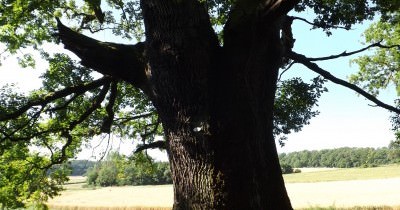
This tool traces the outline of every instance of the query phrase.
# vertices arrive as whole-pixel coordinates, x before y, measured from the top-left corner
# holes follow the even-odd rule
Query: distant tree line
[[[279,155],[281,165],[290,166],[294,168],[311,167],[334,167],[341,168],[364,167],[372,167],[389,164],[400,163],[400,142],[391,141],[388,147],[374,149],[376,148],[351,148],[347,147],[335,149],[329,149],[309,151],[308,150],[289,153],[283,153]]]
[[[70,174],[70,176],[82,176],[86,175],[86,173],[88,169],[94,167],[96,163],[96,161],[84,160],[70,160],[68,164],[71,171]]]
[[[87,176],[87,184],[97,186],[112,186],[135,185],[172,184],[170,167],[168,162],[156,162],[149,156],[141,152],[128,157],[115,152],[111,152],[104,161],[98,162],[88,169],[85,175]]]
[[[137,185],[160,184],[172,184],[171,173],[168,162],[156,162],[149,156],[144,153],[138,153],[128,157],[115,152],[111,152],[104,161],[98,162],[86,160],[73,160],[69,162],[72,176],[87,176],[87,183],[90,185],[104,186],[123,185]],[[376,166],[396,163],[400,163],[400,141],[392,141],[387,147],[375,149],[376,148],[351,148],[347,147],[335,149],[330,149],[307,151],[309,150],[289,153],[281,153],[279,156],[281,167],[283,173],[297,173],[302,172],[295,168],[310,167],[333,167],[340,168],[363,167],[372,167]]]

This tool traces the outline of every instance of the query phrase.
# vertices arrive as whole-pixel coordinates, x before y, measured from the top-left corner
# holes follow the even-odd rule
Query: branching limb
[[[151,149],[166,149],[166,142],[164,141],[156,141],[154,142],[142,145],[137,148],[134,153],[138,153],[144,150]]]
[[[149,124],[144,127],[146,127],[145,129],[145,133],[141,135],[142,141],[145,142],[146,138],[147,138],[152,135],[156,134],[157,131],[161,122],[159,118],[157,118],[157,121],[155,123]],[[147,127],[151,127],[152,126],[154,127],[149,131],[147,131]]]
[[[31,116],[26,123],[24,123],[20,126],[16,128],[11,132],[7,134],[6,132],[2,132],[2,133],[5,137],[6,138],[12,138],[13,135],[22,130],[36,123],[38,120],[40,116],[44,109],[44,106],[42,106],[39,111],[38,111]]]
[[[2,121],[6,121],[12,119],[14,119],[21,115],[31,108],[35,106],[44,106],[53,101],[60,98],[65,97],[72,94],[82,94],[89,90],[94,89],[103,85],[106,83],[111,81],[111,78],[107,77],[104,77],[87,84],[83,84],[66,88],[62,90],[47,94],[47,95],[27,102],[27,104],[21,107],[17,110],[11,113],[5,113],[4,115],[0,116],[0,122]]]
[[[29,135],[25,136],[21,136],[17,137],[10,136],[5,132],[1,130],[0,129],[0,133],[4,135],[5,137],[1,139],[0,138],[0,142],[4,141],[9,140],[13,142],[24,141],[28,141],[34,138],[36,138],[46,134],[59,132],[62,129],[58,128],[60,129],[49,129],[34,133],[34,134]]]
[[[103,119],[103,122],[100,130],[104,133],[108,133],[108,135],[111,131],[111,127],[114,120],[114,114],[115,116],[114,109],[113,109],[117,95],[118,89],[117,91],[118,82],[116,81],[114,81],[111,86],[110,95],[109,101],[106,107],[107,116]]]
[[[283,71],[279,74],[278,79],[278,81],[280,81],[283,74],[289,70],[296,62],[292,61],[291,61],[284,70],[281,70]]]
[[[130,117],[116,118],[115,121],[119,121],[120,124],[123,124],[130,121],[138,119],[143,118],[149,117],[155,114],[154,112],[148,112],[150,113],[146,113],[138,115],[137,115]]]
[[[52,155],[51,156],[51,162],[42,169],[48,169],[57,164],[61,164],[63,163],[69,158],[67,152],[68,147],[72,146],[73,140],[73,136],[71,135],[71,131],[79,124],[81,123],[91,115],[94,111],[100,107],[103,100],[104,100],[107,93],[110,87],[110,83],[104,85],[100,93],[96,98],[92,104],[77,120],[73,121],[65,128],[60,128],[60,130],[61,136],[65,138],[66,140],[65,144],[63,145],[61,149],[60,154],[56,154],[51,150]]]
[[[66,109],[70,103],[71,103],[81,95],[82,94],[75,94],[63,104],[59,106],[51,108],[46,109],[45,112],[49,112],[49,113],[61,110]]]
[[[307,58],[309,62],[310,61],[321,61],[335,59],[340,57],[344,57],[356,54],[364,51],[369,49],[373,47],[385,48],[389,49],[390,48],[400,48],[400,45],[394,45],[386,46],[381,44],[382,41],[379,41],[379,42],[368,45],[368,46],[361,49],[349,52],[343,51],[345,52],[340,53],[340,54],[323,57],[315,58]]]
[[[97,109],[101,107],[101,104],[105,97],[110,87],[110,83],[108,83],[104,85],[100,93],[96,98],[90,107],[76,120],[70,123],[69,126],[68,130],[70,130],[74,129],[77,125],[81,123],[86,119]]]
[[[103,85],[103,87],[99,94],[95,99],[91,106],[76,120],[69,123],[67,127],[50,128],[45,130],[38,131],[34,133],[28,135],[22,136],[14,136],[14,132],[15,133],[29,125],[32,124],[31,121],[36,121],[46,105],[43,105],[41,109],[30,118],[27,123],[24,124],[20,127],[15,129],[12,133],[8,133],[0,129],[0,133],[4,136],[0,141],[9,140],[14,142],[21,141],[28,141],[34,138],[37,138],[43,135],[46,135],[50,133],[54,133],[61,132],[66,130],[71,131],[79,124],[89,117],[94,111],[100,107],[103,100],[104,100],[110,86],[110,82]]]
[[[91,38],[74,31],[62,24],[58,18],[57,20],[58,34],[56,34],[61,40],[65,48],[76,54],[81,60],[81,64],[100,73],[114,77],[125,81],[134,85],[135,87],[140,88],[144,91],[148,90],[148,86],[147,77],[145,71],[147,62],[144,53],[145,44],[142,41],[134,45],[128,45],[105,42],[102,42]]]
[[[319,74],[325,78],[337,84],[341,85],[350,89],[358,93],[376,104],[376,105],[396,113],[400,115],[400,109],[398,109],[379,100],[375,97],[357,86],[334,76],[329,72],[321,68],[316,64],[310,61],[310,59],[303,55],[295,53],[296,52],[289,52],[287,56],[297,62],[302,64],[307,67],[311,70]]]
[[[306,19],[299,17],[294,16],[290,16],[291,19],[296,20],[300,20],[317,28],[331,28],[336,29],[338,28],[348,30],[350,29],[342,26],[332,25],[327,24],[323,26],[319,24],[315,23],[313,23],[309,21]]]

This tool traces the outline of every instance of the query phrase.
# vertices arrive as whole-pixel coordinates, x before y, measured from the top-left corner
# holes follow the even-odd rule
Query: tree
[[[43,87],[24,97],[16,97],[10,90],[1,99],[1,150],[9,150],[11,144],[31,144],[48,150],[50,165],[60,163],[75,155],[81,145],[95,135],[114,133],[122,137],[139,138],[143,141],[137,151],[152,148],[162,148],[167,150],[170,162],[174,186],[174,209],[292,209],[284,185],[273,136],[299,130],[316,113],[311,110],[323,89],[323,80],[315,79],[313,84],[308,85],[296,80],[284,84],[298,86],[302,91],[280,94],[294,100],[284,101],[274,109],[278,78],[280,68],[289,68],[295,63],[302,64],[326,79],[351,89],[378,105],[399,115],[400,110],[379,100],[372,94],[355,85],[335,77],[327,71],[319,67],[316,62],[351,55],[374,47],[389,50],[398,47],[398,41],[392,44],[384,38],[360,50],[319,58],[309,58],[292,50],[295,40],[291,31],[292,21],[306,21],[316,28],[322,28],[329,35],[337,28],[349,29],[354,24],[381,14],[382,20],[389,20],[394,24],[398,18],[399,3],[382,1],[358,1],[236,0],[146,0],[138,1],[106,0],[109,10],[102,10],[103,4],[91,0],[81,6],[73,0],[47,1],[32,1],[0,1],[1,27],[0,39],[6,46],[8,52],[15,53],[21,48],[31,46],[41,52],[42,57],[49,61],[50,68],[43,75]],[[94,32],[110,29],[118,36],[129,39],[135,37],[139,42],[130,45],[102,42],[82,34],[86,31]],[[81,60],[80,65],[64,54],[49,55],[40,45],[48,41],[60,41],[66,49],[76,54]],[[313,22],[289,15],[290,11],[301,12],[310,7],[316,15]],[[26,54],[19,59],[22,66],[35,66],[32,55]],[[164,141],[155,141],[154,136],[162,131]],[[288,110],[278,108],[288,103],[294,103]],[[67,19],[70,28],[63,24]],[[96,70],[100,75],[91,73]]]
[[[399,163],[400,161],[400,141],[398,140],[396,141],[391,141],[389,145],[388,146],[389,153],[388,155],[388,159],[392,161],[391,162],[395,163]]]
[[[134,154],[132,156],[126,157],[116,152],[112,152],[108,154],[106,160],[98,163],[87,171],[87,183],[90,185],[110,186],[115,185],[123,186],[124,185],[133,185],[166,184],[172,184],[171,176],[171,172],[169,168],[169,164],[166,162],[156,162],[149,156],[142,151]]]

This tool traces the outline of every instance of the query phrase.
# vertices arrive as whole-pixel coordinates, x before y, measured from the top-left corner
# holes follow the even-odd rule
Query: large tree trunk
[[[174,184],[174,209],[245,209],[276,209],[281,210],[292,209],[284,184],[282,176],[273,135],[273,107],[278,71],[282,58],[282,45],[280,40],[281,18],[293,7],[297,0],[237,0],[223,31],[223,45],[221,46],[213,29],[203,1],[193,0],[142,0],[141,4],[146,32],[146,41],[132,46],[104,43],[81,35],[58,23],[59,35],[66,48],[71,50],[81,58],[83,64],[100,72],[123,80],[141,89],[152,101],[157,110],[164,128]]]
[[[197,1],[174,1],[142,0],[142,6],[146,29],[147,54],[151,74],[150,83],[154,92],[153,101],[163,123],[174,182],[174,209],[292,209],[285,189],[272,132],[273,126],[272,120],[277,74],[281,58],[279,31],[279,21],[258,21],[253,17],[240,19],[242,27],[235,27],[228,24],[225,30],[224,47],[220,47],[217,39],[210,26],[208,14]]]

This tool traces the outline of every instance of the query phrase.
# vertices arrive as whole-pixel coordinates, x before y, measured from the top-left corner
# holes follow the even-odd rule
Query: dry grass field
[[[396,178],[400,177],[400,165],[387,165],[389,166],[384,166],[372,168],[354,168],[342,169],[336,168],[334,169],[324,168],[308,169],[310,168],[302,169],[302,173],[288,174],[284,175],[285,183],[307,183],[337,181],[367,180],[372,179],[379,179]]]
[[[49,202],[49,206],[55,209],[55,207],[69,206],[82,207],[104,207],[101,209],[107,209],[111,207],[117,207],[121,209],[137,206],[144,207],[168,207],[172,206],[173,199],[172,186],[170,185],[163,185],[159,186],[138,186],[116,187],[108,187],[96,189],[70,190],[65,191],[61,196],[55,198]]]
[[[292,205],[296,208],[305,208],[311,206],[331,206],[342,207],[363,206],[400,206],[400,178],[391,178],[389,179],[377,179],[365,180],[343,181],[322,182],[310,183],[290,183],[286,184],[287,190],[291,199]]]
[[[381,206],[378,208],[373,207],[365,208],[352,208],[358,210],[369,209],[373,210],[400,209],[400,165],[366,169],[309,170],[308,169],[298,174],[285,175],[286,186],[294,208],[299,209],[335,209],[346,208],[356,206]],[[75,178],[71,185],[67,185],[67,189],[61,196],[49,201],[50,209],[59,210],[159,210],[170,209],[173,201],[172,189],[172,185],[154,186],[114,187],[101,188],[95,189],[81,188],[83,182]]]

